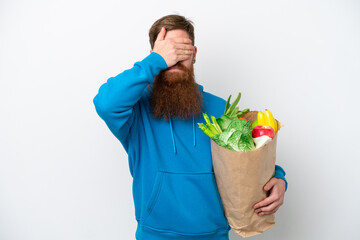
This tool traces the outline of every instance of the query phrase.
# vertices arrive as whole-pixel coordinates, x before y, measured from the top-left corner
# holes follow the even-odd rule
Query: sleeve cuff
[[[280,165],[275,165],[275,173],[274,178],[284,179],[283,180],[285,181],[286,185],[285,192],[286,192],[288,185],[287,180],[285,178],[286,173],[285,172],[282,167],[278,166]]]
[[[148,80],[150,84],[153,83],[154,77],[159,74],[161,70],[167,69],[167,65],[163,57],[157,53],[153,52],[152,52],[141,61],[135,63],[134,66],[138,66],[144,70]]]
[[[164,69],[168,68],[167,64],[164,58],[159,54],[155,52],[151,52],[149,56],[160,65],[161,68]]]

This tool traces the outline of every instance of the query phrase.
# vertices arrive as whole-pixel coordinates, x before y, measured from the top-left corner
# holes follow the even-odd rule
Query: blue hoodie
[[[105,122],[116,138],[120,141],[127,153],[130,172],[133,178],[132,190],[135,209],[135,217],[138,223],[136,234],[136,239],[141,240],[195,239],[218,240],[229,240],[228,234],[230,227],[227,221],[215,180],[212,164],[210,138],[199,129],[197,123],[205,123],[201,115],[188,120],[171,119],[170,121],[154,119],[150,111],[148,85],[153,83],[154,77],[162,70],[167,68],[166,62],[158,53],[152,52],[140,62],[136,62],[132,68],[124,71],[116,76],[108,79],[106,83],[102,84],[97,94],[93,100],[98,114]],[[204,91],[202,86],[198,84],[203,100],[204,111],[217,118],[222,115],[227,101]],[[279,166],[275,166],[275,177],[285,179],[285,171]]]

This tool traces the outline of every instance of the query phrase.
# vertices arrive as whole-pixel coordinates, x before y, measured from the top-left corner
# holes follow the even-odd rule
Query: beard
[[[153,117],[156,119],[164,118],[166,121],[170,118],[175,118],[187,120],[194,115],[194,117],[198,116],[202,111],[202,96],[195,81],[193,63],[190,68],[190,69],[178,63],[173,67],[178,67],[181,71],[175,71],[163,70],[155,77],[152,85],[150,85],[150,104]]]

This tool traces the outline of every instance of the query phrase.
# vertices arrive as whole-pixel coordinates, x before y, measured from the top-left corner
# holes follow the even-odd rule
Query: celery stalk
[[[207,114],[205,113],[203,113],[204,118],[206,122],[207,127],[208,125],[209,130],[215,134],[219,134],[219,132],[217,130],[210,121],[210,120]]]
[[[211,116],[212,121],[214,126],[220,134],[221,132],[222,134],[222,131],[216,120],[217,119],[213,116]]]
[[[203,123],[198,123],[200,129],[211,138],[211,136],[212,138],[215,134],[208,129]]]

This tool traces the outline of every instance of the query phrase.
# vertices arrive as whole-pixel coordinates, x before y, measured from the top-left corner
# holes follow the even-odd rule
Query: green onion
[[[241,97],[241,94],[240,91],[237,97],[233,103],[232,103],[230,107],[227,111],[228,112],[224,114],[228,115],[230,117],[231,117],[233,116],[229,114],[232,113],[239,101]]]
[[[247,109],[242,110],[241,112],[237,113],[236,117],[238,118],[243,117],[246,113],[250,111],[248,107]]]
[[[226,114],[226,113],[228,109],[230,100],[232,95],[231,94],[228,98],[228,99],[226,103],[224,114]]]

